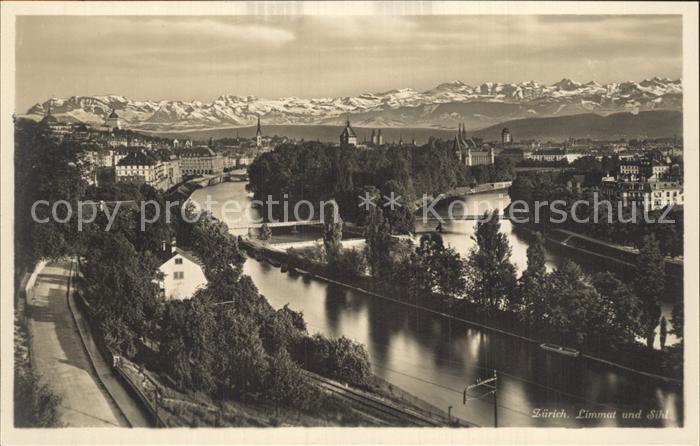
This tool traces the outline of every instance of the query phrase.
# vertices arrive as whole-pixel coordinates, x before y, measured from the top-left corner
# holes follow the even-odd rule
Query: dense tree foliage
[[[120,233],[115,234],[96,232],[89,236],[89,247],[82,263],[82,271],[84,278],[83,293],[95,311],[94,315],[99,322],[108,345],[130,357],[136,354],[138,347],[138,340],[149,335],[153,329],[153,323],[159,309],[159,293],[156,274],[158,263],[158,259],[149,253],[139,254],[132,244]]]
[[[435,233],[422,236],[415,252],[409,259],[410,264],[408,278],[412,295],[431,293],[438,293],[445,296],[458,297],[463,295],[466,287],[464,262],[454,249],[445,245],[440,235]]]
[[[340,258],[342,250],[342,236],[343,222],[339,215],[334,210],[336,209],[332,206],[327,206],[324,210],[324,215],[322,233],[322,237],[327,261],[332,267],[336,265]]]
[[[642,246],[637,260],[635,289],[642,302],[642,318],[645,330],[645,337],[649,348],[653,348],[653,343],[655,336],[655,329],[659,323],[659,319],[661,315],[661,303],[665,286],[665,266],[663,257],[660,250],[659,243],[653,235],[644,237]]]
[[[528,323],[533,324],[542,319],[546,311],[545,292],[545,288],[547,284],[547,273],[545,265],[545,254],[543,236],[536,232],[527,249],[527,267],[519,279],[514,308],[517,312],[519,319]]]
[[[364,225],[366,214],[358,208],[358,197],[368,193],[373,197],[400,196],[401,207],[383,207],[384,212],[393,233],[413,233],[414,219],[412,211],[415,201],[425,195],[434,196],[446,192],[460,185],[507,180],[514,177],[513,163],[506,159],[497,159],[495,165],[467,167],[459,162],[452,148],[452,141],[432,139],[424,146],[402,145],[389,145],[368,150],[312,142],[282,144],[273,151],[259,156],[249,168],[250,186],[256,198],[264,202],[270,197],[275,200],[289,199],[290,209],[300,200],[305,199],[317,206],[322,201],[334,199],[338,202],[343,219]],[[272,218],[281,218],[282,210],[278,207]]]
[[[518,212],[514,215],[519,219],[526,220],[528,225],[542,232],[557,228],[567,229],[579,233],[629,246],[641,247],[642,241],[646,235],[653,234],[660,243],[664,255],[678,256],[683,254],[683,210],[674,208],[666,215],[666,209],[650,211],[646,217],[642,209],[638,209],[635,214],[628,209],[604,204],[605,198],[596,192],[578,191],[574,184],[573,173],[545,173],[539,172],[535,174],[521,174],[514,181],[509,190],[509,194],[512,202],[521,200],[527,204],[528,212]],[[590,172],[584,175],[583,186],[599,184],[600,176]],[[567,218],[560,222],[560,214],[551,212],[550,205],[558,200],[562,200],[564,204],[556,207],[567,213]],[[577,202],[575,213],[579,223],[572,218],[574,206]],[[537,202],[545,204],[538,210]],[[667,220],[672,222],[661,222],[662,215]]]
[[[285,307],[275,311],[242,271],[244,259],[236,238],[230,234],[225,224],[193,208],[167,207],[163,195],[149,186],[107,182],[88,187],[82,178],[78,160],[80,148],[67,143],[57,144],[35,123],[20,120],[17,125],[16,156],[17,224],[24,229],[17,231],[18,265],[28,265],[40,258],[76,257],[80,259],[82,278],[79,288],[91,310],[90,314],[106,347],[137,362],[147,360],[150,350],[159,360],[150,362],[169,377],[183,390],[197,390],[220,399],[254,397],[307,409],[322,400],[317,389],[308,385],[299,365],[304,363],[303,354],[314,354],[315,347],[322,350],[322,362],[315,365],[322,374],[365,386],[371,373],[365,347],[345,339],[335,340],[317,336],[310,344],[303,315]],[[160,292],[158,266],[170,257],[173,240],[179,246],[193,251],[202,263],[209,284],[189,299],[165,301]],[[333,192],[341,195],[353,190],[353,161],[346,152],[335,150],[326,158],[314,156],[311,146],[305,158],[297,160],[305,171],[325,172],[334,179]],[[26,406],[17,405],[18,416],[34,427],[55,424],[57,399],[31,378],[15,382],[29,397]],[[54,202],[65,199],[73,208],[73,215],[64,222],[37,223],[31,219],[32,204],[37,200],[46,200],[50,205],[37,208],[38,218],[48,217]],[[353,264],[359,275],[365,271],[364,254],[344,255],[339,248],[341,227],[328,227],[329,248],[335,253],[340,264]],[[93,220],[78,228],[76,208],[79,200],[104,202],[85,212]],[[289,191],[310,198],[316,192],[299,182]],[[324,147],[317,146],[318,153],[326,154]]]
[[[65,206],[55,204],[63,199],[75,210],[77,203],[84,196],[86,184],[77,165],[78,153],[67,143],[56,143],[40,124],[27,120],[17,120],[15,129],[15,227],[22,229],[15,231],[16,265],[26,266],[43,257],[58,258],[74,250],[79,242],[76,211],[64,223],[60,223],[51,217],[52,206],[56,205],[57,214],[60,219],[69,217]],[[32,210],[34,206],[36,219],[32,217]]]
[[[371,374],[371,368],[367,352],[361,344],[356,343],[345,337],[334,339],[329,339],[317,334],[304,339],[297,349],[297,354],[305,368],[323,375],[332,377],[351,384],[364,387],[368,385],[368,380]]]
[[[366,240],[365,253],[371,275],[375,277],[389,277],[391,265],[390,256],[391,240],[390,227],[383,214],[380,208],[374,207],[371,211],[369,221],[365,229],[365,238]]]
[[[480,309],[488,313],[498,310],[507,308],[510,299],[512,299],[516,281],[515,266],[510,262],[511,248],[505,234],[500,231],[500,220],[496,214],[485,213],[482,219],[477,221],[472,239],[477,243],[470,253],[467,263],[468,287],[471,298],[478,304]]]
[[[37,375],[31,369],[26,373],[17,373],[17,369],[15,369],[14,382],[14,426],[20,428],[55,427],[61,427],[59,409],[61,402],[61,398],[52,392],[46,384],[41,384]]]

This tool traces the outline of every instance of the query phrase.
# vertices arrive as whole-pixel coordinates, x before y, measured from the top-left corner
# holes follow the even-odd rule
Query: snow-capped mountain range
[[[520,83],[484,83],[478,86],[471,86],[458,81],[441,84],[427,91],[419,92],[409,88],[349,97],[304,99],[295,97],[276,99],[265,99],[252,96],[221,96],[210,103],[195,101],[138,101],[119,96],[75,96],[65,99],[54,98],[31,107],[25,116],[34,119],[41,119],[50,107],[52,114],[62,119],[94,124],[101,123],[115,109],[128,128],[147,130],[180,130],[250,126],[255,124],[259,115],[264,125],[342,124],[347,116],[357,127],[429,127],[452,128],[465,121],[467,129],[477,129],[508,120],[531,117],[561,116],[591,112],[603,115],[626,111],[634,113],[647,110],[682,110],[682,81],[654,78],[639,82],[626,82],[601,85],[595,82],[579,83],[566,78],[549,86],[532,81]]]

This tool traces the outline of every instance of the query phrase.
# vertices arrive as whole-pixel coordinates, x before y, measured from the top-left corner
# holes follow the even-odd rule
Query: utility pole
[[[466,404],[468,401],[479,400],[489,395],[493,394],[494,422],[494,427],[498,427],[498,413],[497,390],[497,372],[494,368],[493,377],[483,381],[478,377],[475,384],[468,385],[463,392],[463,404]],[[477,388],[483,386],[490,390],[483,394],[476,397],[468,397],[467,394],[470,390]]]

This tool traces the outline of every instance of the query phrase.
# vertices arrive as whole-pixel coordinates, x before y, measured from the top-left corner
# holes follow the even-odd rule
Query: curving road
[[[53,392],[61,396],[62,400],[59,410],[62,423],[66,426],[77,427],[100,427],[129,426],[129,423],[111,398],[106,394],[95,373],[78,332],[76,325],[67,303],[67,288],[71,262],[66,260],[49,263],[40,271],[35,284],[27,296],[29,327],[31,335],[31,359],[42,382],[47,383]]]

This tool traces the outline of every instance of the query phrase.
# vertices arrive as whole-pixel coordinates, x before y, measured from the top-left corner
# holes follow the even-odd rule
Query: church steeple
[[[349,115],[346,121],[346,125],[342,132],[340,136],[340,145],[343,146],[351,145],[354,146],[357,144],[357,136],[355,132],[352,128],[350,124]]]
[[[258,114],[257,119],[256,140],[256,147],[261,149],[262,145],[262,135],[261,128],[260,117]]]

